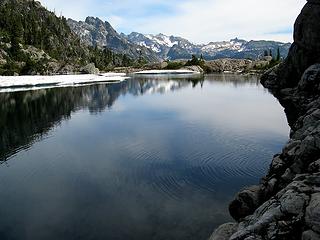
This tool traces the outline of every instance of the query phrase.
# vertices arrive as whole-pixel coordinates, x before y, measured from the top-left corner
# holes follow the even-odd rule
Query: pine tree
[[[276,61],[280,61],[281,58],[280,49],[278,46],[277,52]]]
[[[17,13],[17,15],[13,15],[12,23],[13,21],[11,36],[11,51],[12,57],[18,60],[19,60],[20,50],[20,44],[22,44],[23,40],[23,28],[22,23],[20,18]]]

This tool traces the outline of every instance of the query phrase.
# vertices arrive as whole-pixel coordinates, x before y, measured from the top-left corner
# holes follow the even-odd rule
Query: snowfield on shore
[[[0,76],[0,92],[7,92],[29,90],[33,90],[45,88],[62,87],[77,86],[88,85],[98,83],[112,83],[119,82],[123,81],[127,79],[126,74],[122,73],[104,73],[96,75],[92,74],[70,75],[39,76]]]
[[[133,74],[200,74],[200,72],[198,72],[190,70],[185,70],[181,69],[179,70],[148,70],[136,72]]]

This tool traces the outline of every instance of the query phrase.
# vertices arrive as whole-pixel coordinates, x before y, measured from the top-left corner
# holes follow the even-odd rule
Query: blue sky
[[[86,16],[94,16],[110,22],[118,32],[129,33],[133,31],[156,34],[161,32],[165,34],[181,36],[197,43],[206,43],[211,41],[228,40],[235,37],[243,38],[247,40],[256,39],[267,39],[285,41],[285,42],[292,41],[292,32],[294,21],[305,3],[305,0],[193,0],[40,0],[48,9],[53,10],[59,15],[61,14],[76,20],[84,20]]]

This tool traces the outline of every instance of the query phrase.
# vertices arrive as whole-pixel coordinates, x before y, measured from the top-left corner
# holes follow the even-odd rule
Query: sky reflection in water
[[[255,184],[265,172],[274,154],[278,152],[287,139],[289,131],[283,111],[277,101],[259,85],[256,77],[246,77],[234,75],[209,75],[204,79],[177,79],[138,78],[114,85],[97,85],[74,88],[52,89],[15,93],[0,94],[0,117],[1,137],[0,156],[3,161],[0,168],[0,239],[126,239],[153,240],[206,239],[217,225],[230,220],[227,210],[228,203],[236,191],[245,185]]]

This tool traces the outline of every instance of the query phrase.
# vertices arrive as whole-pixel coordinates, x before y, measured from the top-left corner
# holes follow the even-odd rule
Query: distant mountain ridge
[[[288,53],[291,43],[285,43],[273,41],[268,41],[264,40],[258,41],[253,40],[249,41],[243,40],[236,38],[229,41],[211,42],[207,44],[195,44],[183,38],[174,36],[169,36],[162,34],[153,35],[149,34],[144,35],[144,34],[133,32],[131,34],[127,35],[122,34],[122,36],[127,38],[129,42],[142,46],[144,46],[156,52],[161,58],[173,60],[180,59],[189,59],[194,54],[199,56],[202,55],[207,60],[212,60],[222,58],[246,58],[257,59],[263,56],[265,51],[270,51],[275,55],[279,47],[281,57],[286,57]]]
[[[83,21],[77,21],[70,19],[67,20],[67,22],[72,31],[79,36],[81,42],[87,45],[95,47],[96,46],[102,48],[106,47],[116,53],[125,54],[133,59],[143,58],[144,59],[152,62],[159,61],[159,57],[155,52],[148,48],[144,46],[138,45],[134,43],[129,41],[121,35],[116,32],[109,22],[105,21],[95,17],[88,17]]]
[[[259,58],[265,50],[271,50],[274,54],[279,47],[282,57],[287,55],[290,44],[267,41],[247,41],[236,39],[229,41],[205,44],[195,44],[183,38],[174,36],[167,36],[163,34],[154,35],[137,33],[132,33],[128,35],[120,34],[107,22],[95,17],[87,17],[85,21],[75,21],[71,19],[67,19],[62,16],[58,17],[54,12],[49,11],[37,1],[31,0],[0,0],[0,75],[35,74],[61,74],[94,71],[96,67],[103,71],[109,71],[116,67],[141,66],[147,63],[156,62],[167,59],[173,60],[178,59],[190,59],[193,54],[203,57],[208,60],[220,58]]]
[[[74,33],[78,35],[82,43],[91,46],[106,47],[117,53],[125,54],[134,59],[141,58],[145,59],[150,62],[155,62],[167,59],[171,60],[184,59],[190,59],[192,55],[203,56],[204,59],[211,60],[222,58],[253,59],[258,59],[264,56],[264,51],[271,52],[275,57],[279,47],[280,53],[283,58],[287,56],[291,43],[284,43],[280,42],[263,40],[257,41],[252,40],[248,41],[236,38],[228,41],[212,42],[205,44],[195,44],[184,38],[176,36],[169,36],[160,33],[156,35],[133,32],[128,35],[123,33],[119,34],[108,22],[95,17],[88,17],[83,21],[77,21],[70,19],[66,21]]]

